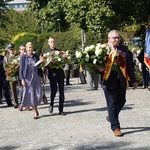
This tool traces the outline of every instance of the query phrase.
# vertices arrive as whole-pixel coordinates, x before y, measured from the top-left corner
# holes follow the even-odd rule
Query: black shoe
[[[73,85],[69,83],[67,84],[65,85]]]
[[[15,104],[14,109],[16,109],[20,106],[16,105]]]
[[[34,119],[39,119],[38,115],[37,117],[34,117]]]
[[[53,106],[51,106],[48,108],[49,112],[49,113],[53,113]]]
[[[109,117],[108,115],[106,118],[106,119],[109,123],[110,122]]]
[[[11,107],[13,106],[13,104],[9,104],[6,106]]]
[[[66,114],[67,113],[61,112],[59,112],[59,115],[65,116]]]

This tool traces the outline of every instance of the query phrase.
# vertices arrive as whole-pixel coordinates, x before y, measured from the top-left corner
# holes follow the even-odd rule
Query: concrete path
[[[37,120],[33,120],[33,111],[21,111],[17,110],[12,107],[10,108],[6,107],[5,101],[3,99],[3,104],[0,104],[0,150],[150,150],[150,93],[147,89],[143,89],[139,88],[135,90],[131,89],[127,91],[127,102],[124,108],[120,114],[120,119],[122,130],[125,136],[121,137],[115,137],[112,131],[111,131],[109,122],[106,121],[107,111],[103,90],[100,88],[96,91],[87,91],[88,85],[86,84],[78,84],[78,78],[72,78],[71,81],[72,85],[65,86],[65,97],[66,97],[64,110],[67,114],[66,116],[62,116],[58,115],[58,92],[55,101],[54,112],[51,116],[48,111],[49,104],[41,104],[38,108],[41,117]],[[45,87],[47,96],[49,101],[50,92],[49,83]]]

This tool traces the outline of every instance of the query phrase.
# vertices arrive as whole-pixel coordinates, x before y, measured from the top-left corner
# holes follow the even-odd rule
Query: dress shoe
[[[59,112],[59,115],[65,116],[66,114],[67,113],[61,112]]]
[[[123,135],[120,130],[121,129],[115,129],[114,131],[114,135],[120,137],[118,136],[123,136]]]
[[[53,113],[53,106],[50,106],[48,110],[49,110],[49,113]]]
[[[14,105],[12,104],[8,104],[8,107],[12,107]]]
[[[17,109],[18,107],[18,105],[16,105],[15,104],[14,109]]]
[[[65,85],[73,85],[69,83],[67,84]]]
[[[106,119],[109,123],[110,122],[109,117],[108,115],[106,118]]]

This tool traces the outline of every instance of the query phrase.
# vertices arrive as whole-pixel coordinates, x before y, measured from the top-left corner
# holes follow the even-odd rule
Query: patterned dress
[[[30,107],[38,106],[36,105],[40,104],[42,91],[41,81],[39,76],[38,75],[37,71],[37,67],[34,66],[35,63],[33,59],[29,57],[28,58],[27,71],[27,75],[25,79],[25,84],[27,85],[23,86],[23,93],[22,98],[21,107],[32,106]]]

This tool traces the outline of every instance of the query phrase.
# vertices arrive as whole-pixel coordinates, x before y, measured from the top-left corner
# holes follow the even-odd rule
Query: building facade
[[[21,11],[26,10],[28,5],[30,2],[29,0],[28,1],[26,0],[12,0],[14,1],[7,2],[7,8],[9,9],[13,9],[17,11]]]

